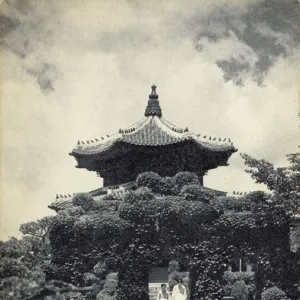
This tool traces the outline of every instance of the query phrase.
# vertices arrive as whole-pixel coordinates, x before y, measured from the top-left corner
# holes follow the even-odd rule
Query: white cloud
[[[20,223],[34,219],[50,213],[46,206],[54,200],[56,193],[63,194],[90,190],[99,187],[100,181],[93,172],[75,169],[75,160],[67,154],[78,140],[86,140],[112,133],[123,127],[135,122],[143,116],[151,84],[157,84],[164,117],[172,122],[196,132],[223,137],[230,137],[240,151],[268,159],[275,163],[283,161],[284,155],[296,150],[298,129],[297,104],[298,82],[297,59],[279,60],[265,79],[265,87],[260,87],[250,81],[243,87],[238,87],[231,82],[224,83],[222,71],[214,64],[215,57],[227,57],[232,49],[247,56],[247,61],[255,61],[255,55],[249,53],[246,47],[238,42],[232,47],[233,40],[223,40],[201,53],[194,50],[193,40],[179,28],[176,36],[174,17],[186,17],[197,7],[202,6],[203,10],[208,9],[206,1],[191,1],[191,6],[183,6],[182,1],[169,1],[160,6],[154,3],[148,10],[144,1],[139,8],[124,2],[109,2],[101,1],[101,5],[94,1],[66,1],[58,8],[53,0],[54,6],[53,19],[41,27],[53,30],[48,39],[42,36],[43,29],[26,26],[25,34],[32,38],[36,45],[28,50],[27,56],[23,59],[7,50],[3,51],[2,86],[2,105],[4,113],[1,120],[3,127],[3,150],[1,168],[2,180],[2,236],[16,234]],[[244,172],[243,162],[237,153],[230,160],[231,166],[211,171],[205,181],[209,187],[230,191],[254,189],[253,181]],[[35,78],[26,71],[33,66],[37,71],[45,61],[55,67],[57,73],[48,75],[53,82],[54,92],[46,95],[42,94]],[[29,17],[28,23],[35,24],[34,16]],[[15,31],[12,40],[22,33]],[[35,31],[40,38],[34,36]]]

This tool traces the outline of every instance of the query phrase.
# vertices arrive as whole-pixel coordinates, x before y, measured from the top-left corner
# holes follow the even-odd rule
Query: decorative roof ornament
[[[156,86],[154,85],[152,85],[151,89],[152,89],[151,93],[149,96],[148,104],[145,111],[145,117],[154,116],[162,117],[162,112],[159,104],[157,92],[156,94]]]

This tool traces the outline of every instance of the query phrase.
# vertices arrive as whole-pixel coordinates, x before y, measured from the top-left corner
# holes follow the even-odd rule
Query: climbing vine
[[[58,214],[50,236],[53,252],[53,258],[47,274],[48,278],[55,278],[76,284],[84,285],[86,281],[84,274],[88,272],[93,273],[95,265],[105,264],[106,272],[118,272],[118,282],[114,296],[119,300],[148,300],[148,268],[159,265],[166,265],[173,260],[179,261],[189,270],[191,299],[209,297],[213,299],[221,299],[224,294],[222,276],[236,256],[245,258],[254,265],[257,300],[271,277],[277,278],[276,284],[282,282],[286,273],[283,261],[288,248],[289,216],[281,206],[273,206],[267,202],[255,201],[249,195],[239,200],[229,197],[223,202],[202,188],[195,174],[184,172],[173,177],[163,178],[153,172],[140,174],[137,180],[138,190],[127,192],[122,200],[108,199],[100,203],[83,195],[77,195],[73,201],[73,207]],[[275,248],[277,255],[275,260],[271,258]],[[281,256],[280,268],[275,269]],[[291,286],[287,284],[284,288],[291,291]],[[277,270],[276,276],[271,275]]]

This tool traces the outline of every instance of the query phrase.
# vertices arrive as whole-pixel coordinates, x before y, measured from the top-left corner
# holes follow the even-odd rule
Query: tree
[[[265,184],[271,192],[271,196],[268,201],[277,206],[281,206],[292,216],[299,216],[300,212],[300,152],[292,153],[287,155],[288,166],[286,167],[276,168],[269,162],[263,159],[261,160],[256,159],[246,154],[240,154],[245,161],[246,166],[249,167],[246,170],[256,182]],[[298,251],[298,258],[297,260],[285,258],[289,265],[288,270],[289,276],[296,278],[299,283],[299,271],[299,252],[298,248],[300,244],[300,235],[299,218],[296,218],[294,223],[290,223],[291,229],[290,241],[293,250]],[[263,293],[263,299],[277,299],[274,295],[268,298],[269,293],[268,289],[264,295]],[[261,194],[259,198],[264,201],[267,200]],[[278,299],[285,299],[280,295],[279,295]],[[300,291],[298,283],[298,294]]]
[[[36,222],[31,222],[25,223],[20,226],[20,231],[25,235],[29,235],[34,236],[40,238],[45,242],[51,228],[51,225],[53,221],[54,217],[52,216],[47,216]]]
[[[49,285],[45,280],[44,268],[50,263],[50,256],[51,250],[48,235],[53,221],[53,217],[46,217],[36,222],[31,222],[20,225],[20,231],[25,235],[20,239],[12,238],[5,242],[0,242],[0,277],[2,284],[0,292],[0,299],[7,299],[20,300],[35,295],[37,289],[42,291],[46,285],[47,289]],[[59,293],[61,291],[57,289],[55,293]]]
[[[258,183],[264,183],[267,187],[272,193],[271,201],[275,203],[275,204],[284,205],[288,211],[298,214],[300,213],[300,200],[299,202],[300,194],[300,153],[293,153],[287,155],[287,159],[289,164],[287,167],[276,168],[269,162],[263,159],[259,160],[252,157],[246,154],[240,154],[244,160],[247,167],[246,172],[250,174],[253,179]]]

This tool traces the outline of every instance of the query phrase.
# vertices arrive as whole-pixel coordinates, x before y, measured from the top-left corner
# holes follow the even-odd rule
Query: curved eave
[[[117,142],[122,140],[122,139],[119,135],[118,137],[110,139],[110,140],[104,143],[97,143],[90,145],[87,144],[83,145],[79,145],[75,148],[72,151],[69,155],[77,157],[81,156],[90,155],[97,155],[97,154],[109,151]]]
[[[79,145],[69,154],[75,157],[77,161],[92,156],[99,156],[96,158],[101,158],[101,156],[112,150],[119,142],[127,144],[144,147],[158,147],[181,143],[187,141],[194,141],[203,149],[208,151],[222,153],[222,152],[233,153],[237,151],[237,150],[230,141],[227,142],[221,141],[219,137],[216,141],[216,138],[212,141],[198,135],[187,132],[176,132],[177,128],[172,127],[167,121],[156,116],[146,118],[138,124],[138,128],[134,128],[134,131],[125,132],[114,135],[108,141],[100,143]]]
[[[204,144],[194,139],[190,138],[191,139],[183,139],[172,143],[160,145],[139,144],[129,143],[124,141],[120,141],[104,151],[100,151],[96,153],[92,153],[80,154],[73,152],[69,154],[74,157],[77,163],[76,168],[82,169],[86,169],[91,171],[95,171],[94,164],[95,160],[99,161],[104,161],[109,158],[116,157],[120,155],[119,153],[118,144],[125,144],[129,145],[133,147],[142,147],[140,148],[147,147],[164,147],[186,142],[193,142],[199,149],[199,151],[203,151],[207,153],[211,153],[212,156],[216,155],[220,155],[224,157],[221,161],[218,162],[217,166],[228,166],[228,160],[232,154],[238,151],[235,147],[212,147],[209,145]],[[127,150],[130,151],[130,149]]]
[[[174,144],[176,144],[188,141],[194,141],[197,145],[203,149],[214,152],[223,152],[234,153],[238,151],[238,149],[233,146],[229,146],[207,143],[198,140],[191,137],[189,138],[185,137],[172,142],[164,143],[163,142],[159,144],[155,143],[143,143],[136,141],[120,140],[115,143],[112,145],[104,149],[103,148],[97,149],[90,148],[80,149],[74,149],[71,153],[70,151],[69,155],[74,157],[77,158],[89,156],[93,156],[103,154],[110,151],[117,143],[117,142],[132,145],[146,147],[157,147],[166,146]]]

